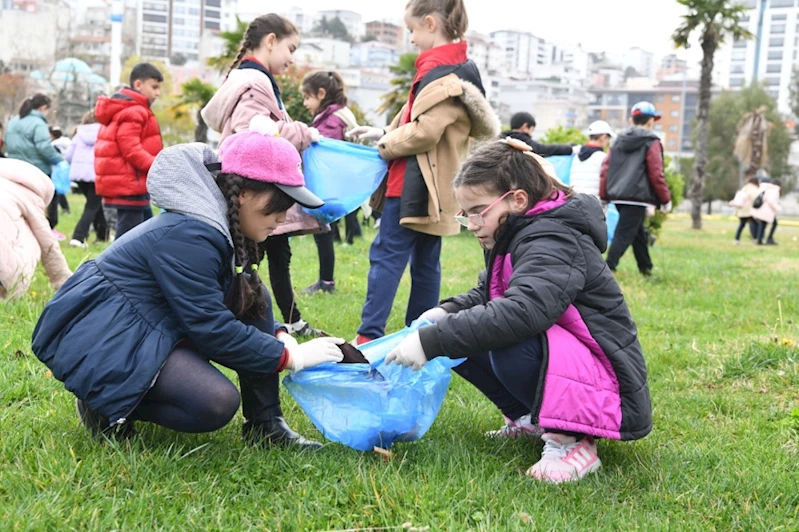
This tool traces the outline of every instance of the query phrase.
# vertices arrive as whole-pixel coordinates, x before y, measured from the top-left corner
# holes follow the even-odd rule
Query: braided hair
[[[237,318],[247,317],[263,319],[266,307],[262,281],[258,273],[258,267],[262,261],[264,255],[256,242],[245,237],[241,230],[239,194],[244,190],[250,190],[257,193],[272,193],[263,213],[265,215],[288,211],[296,202],[273,184],[253,180],[234,174],[220,174],[215,179],[227,202],[229,227],[234,247],[235,274],[232,286],[226,295],[225,304]]]
[[[250,24],[246,31],[239,51],[229,70],[228,75],[239,66],[242,60],[247,54],[260,46],[262,40],[268,35],[273,34],[280,40],[299,33],[296,26],[289,20],[277,14],[272,13],[255,18]]]

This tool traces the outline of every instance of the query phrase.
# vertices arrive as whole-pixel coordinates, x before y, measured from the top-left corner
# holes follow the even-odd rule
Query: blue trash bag
[[[303,152],[303,165],[306,187],[326,203],[318,209],[303,209],[309,214],[324,223],[332,223],[354,211],[370,197],[378,188],[387,172],[387,164],[379,155],[377,148],[369,147],[331,139],[322,138],[319,142],[313,144]]]
[[[605,214],[606,218],[608,240],[608,244],[611,244],[612,242],[619,219],[619,213],[615,205],[610,203]]]
[[[434,358],[418,371],[393,364],[385,365],[384,360],[388,353],[405,338],[422,326],[430,323],[417,321],[402,331],[368,343],[360,348],[370,364],[339,364],[329,363],[288,375],[282,382],[320,432],[328,439],[361,451],[371,451],[375,447],[387,449],[396,441],[414,441],[420,439],[432,425],[440,409],[451,379],[451,368],[460,364],[464,359],[454,360],[444,357]]]
[[[574,155],[558,155],[556,156],[550,156],[545,159],[551,163],[552,163],[559,178],[565,185],[570,185],[570,180],[571,168]]]
[[[65,161],[62,161],[55,165],[52,172],[51,179],[54,185],[56,194],[66,194],[70,192],[71,184],[69,174],[70,176],[70,167],[69,163]]]

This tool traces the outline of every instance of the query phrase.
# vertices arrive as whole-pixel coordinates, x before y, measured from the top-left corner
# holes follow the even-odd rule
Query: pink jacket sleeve
[[[231,116],[231,133],[236,133],[248,130],[250,121],[254,116],[259,115],[267,116],[275,121],[278,127],[280,136],[292,143],[300,152],[307,148],[311,143],[311,134],[307,125],[299,122],[293,122],[287,113],[278,111],[276,101],[261,91],[251,88],[242,95]]]

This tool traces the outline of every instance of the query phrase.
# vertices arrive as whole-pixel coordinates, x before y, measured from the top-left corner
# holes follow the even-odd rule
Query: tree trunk
[[[761,130],[761,125],[762,121],[765,117],[759,111],[755,110],[752,120],[752,129],[751,140],[752,150],[750,166],[745,175],[745,181],[755,176],[757,172],[762,166],[763,152],[763,138]]]
[[[712,213],[712,200],[711,200],[707,202],[707,215],[711,215]]]
[[[689,193],[692,203],[691,215],[693,229],[702,229],[701,211],[705,182],[705,167],[707,162],[709,127],[709,113],[714,55],[717,47],[717,36],[709,30],[702,35],[701,44],[703,52],[697,114],[697,133],[695,171]]]
[[[197,110],[197,125],[195,129],[195,142],[207,143],[207,139],[208,127],[201,115],[201,108]]]

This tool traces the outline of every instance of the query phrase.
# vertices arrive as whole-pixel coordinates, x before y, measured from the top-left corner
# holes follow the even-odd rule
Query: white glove
[[[401,343],[388,354],[385,360],[385,364],[393,363],[407,367],[412,367],[414,371],[418,371],[426,364],[427,360],[420,338],[418,330],[404,339]]]
[[[440,319],[449,314],[447,311],[441,307],[435,307],[426,311],[419,316],[419,319],[428,321],[431,323],[436,323]]]
[[[309,127],[309,130],[311,138],[311,142],[314,143],[318,143],[322,137],[322,136],[318,130],[318,129],[313,127]]]
[[[354,138],[357,140],[370,140],[377,141],[385,135],[385,130],[380,128],[368,126],[359,126],[347,132],[346,136],[350,138]]]
[[[661,205],[660,208],[661,212],[668,214],[672,211],[672,202],[670,201],[665,205]]]
[[[308,341],[293,348],[288,348],[288,361],[286,368],[293,372],[297,372],[307,368],[314,367],[327,362],[339,362],[343,359],[343,355],[338,345],[342,344],[346,341],[340,338],[324,337]]]
[[[277,339],[283,343],[286,348],[290,350],[298,347],[299,345],[297,340],[290,334],[282,330],[281,329],[276,336]]]

